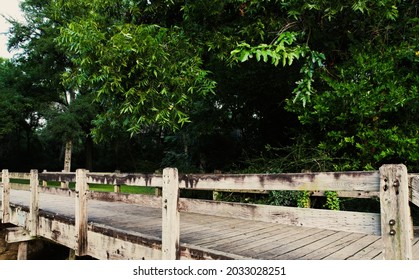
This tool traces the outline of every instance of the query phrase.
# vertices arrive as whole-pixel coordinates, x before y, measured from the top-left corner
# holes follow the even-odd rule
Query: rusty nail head
[[[393,187],[399,187],[400,184],[398,179],[396,179],[393,184]]]
[[[390,235],[394,236],[396,233],[397,232],[393,229],[391,229],[389,233]]]
[[[394,219],[391,219],[389,222],[389,224],[390,226],[394,226],[395,224],[396,223]]]
[[[167,203],[167,199],[164,199],[164,203]]]

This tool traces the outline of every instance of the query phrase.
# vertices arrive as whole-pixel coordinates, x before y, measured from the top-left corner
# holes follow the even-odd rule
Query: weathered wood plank
[[[417,174],[416,176],[412,176],[410,179],[411,192],[411,202],[417,206],[419,207],[419,177]]]
[[[29,180],[30,178],[30,173],[22,173],[14,172],[10,172],[9,174],[9,178],[12,179],[22,179]]]
[[[28,243],[26,242],[20,242],[18,246],[17,260],[27,260],[28,247]]]
[[[377,191],[337,191],[337,196],[341,198],[374,198],[379,197],[379,192]],[[325,196],[325,191],[313,191],[312,193],[311,191],[311,196]]]
[[[163,183],[162,174],[135,174],[113,173],[89,173],[87,176],[87,182],[90,184],[98,184],[121,185],[138,186],[155,187],[161,187]]]
[[[76,255],[81,256],[86,255],[87,251],[88,243],[88,233],[87,235],[88,227],[87,198],[88,186],[86,178],[87,171],[83,169],[78,169],[76,172],[76,183],[75,216],[76,240],[76,245],[75,249]]]
[[[167,260],[174,260],[180,258],[179,244],[180,230],[180,217],[178,205],[179,195],[179,181],[177,168],[165,168],[163,171],[163,192],[162,197],[163,201],[162,214],[162,259]]]
[[[297,227],[289,226],[285,225],[273,235],[268,238],[262,239],[252,243],[251,246],[247,246],[244,248],[236,248],[235,251],[238,254],[242,254],[249,257],[260,258],[259,255],[264,253],[265,251],[274,248],[272,247],[277,247],[284,243],[288,242],[292,242],[296,235],[307,234],[307,229],[301,227]],[[321,231],[320,229],[317,230]]]
[[[348,246],[346,246],[340,250],[337,251],[329,255],[325,258],[323,259],[330,260],[340,260],[347,259],[354,255],[363,250],[375,242],[376,242],[379,237],[375,236],[367,235],[352,243]]]
[[[6,223],[10,222],[10,181],[9,174],[8,170],[4,169],[3,171],[2,169],[2,198],[1,196],[2,204],[1,210],[2,214],[2,223]]]
[[[151,195],[132,194],[116,193],[99,192],[89,191],[89,199],[102,201],[117,202],[122,202],[130,204],[137,204],[142,205],[147,207],[160,208],[162,207],[162,199],[163,198]]]
[[[179,198],[179,209],[186,212],[197,213],[227,217],[234,217],[243,219],[276,223],[290,225],[309,227],[316,227],[326,229],[380,235],[381,233],[379,214],[373,213],[366,213],[343,211],[338,211],[278,206],[237,203],[232,203],[217,201],[213,201]]]
[[[11,189],[22,190],[30,190],[30,186],[29,184],[25,184],[17,183],[10,182],[10,187]]]
[[[39,178],[44,181],[48,181],[65,182],[75,182],[76,180],[76,174],[73,172],[43,172],[39,174]]]
[[[31,170],[30,177],[30,189],[31,193],[30,206],[29,230],[31,236],[37,236],[38,223],[39,203],[39,188],[38,171],[36,170]]]
[[[237,189],[242,190],[300,190],[319,191],[323,190],[334,191],[362,191],[375,192],[379,190],[379,172],[323,172],[321,173],[299,173],[277,174],[186,174],[180,177],[180,188],[185,188],[215,190],[226,189],[233,190]]]
[[[316,243],[321,243],[321,241],[325,240],[329,237],[339,233],[335,231],[325,230],[313,235],[299,240],[291,244],[287,244],[280,248],[279,252],[277,251],[275,256],[272,257],[272,259],[290,260],[299,258],[301,256],[301,252],[310,252],[314,249],[317,249],[318,244]]]
[[[12,228],[7,228],[7,233],[5,239],[7,243],[15,243],[22,242],[32,240],[36,237],[31,236],[29,231],[28,231],[22,227],[10,227]]]
[[[364,234],[350,233],[346,233],[335,236],[340,238],[334,238],[325,246],[318,250],[310,252],[300,257],[300,259],[305,260],[320,260],[326,258],[330,255],[348,246],[350,246],[359,239],[366,236],[368,236]]]
[[[381,222],[383,245],[383,253],[385,259],[412,259],[412,249],[413,227],[410,213],[409,200],[408,175],[406,166],[402,165],[383,165],[380,169],[380,194],[381,216]]]
[[[324,236],[324,237],[306,245],[306,246],[298,248],[292,251],[279,256],[274,259],[288,259],[292,260],[296,259],[300,259],[304,258],[307,254],[318,251],[322,251],[324,247],[334,242],[343,238],[349,234],[346,232],[331,232],[331,234],[329,235]]]
[[[65,189],[54,187],[44,187],[44,186],[39,188],[39,192],[45,194],[57,195],[59,196],[75,198],[76,194],[77,193],[73,190],[69,189]]]
[[[274,259],[278,255],[284,252],[287,252],[300,247],[306,244],[312,240],[312,238],[322,234],[325,231],[322,229],[311,228],[311,229],[306,228],[305,231],[295,234],[290,235],[285,238],[281,239],[281,242],[276,242],[271,244],[262,252],[255,257],[262,259]]]
[[[346,259],[350,260],[371,260],[382,253],[383,246],[381,238],[380,238],[368,246],[362,249]]]
[[[282,234],[289,234],[290,231],[292,227],[288,226],[276,225],[272,225],[271,230],[264,233],[254,240],[251,240],[251,242],[244,243],[239,245],[238,243],[235,247],[234,250],[237,254],[242,254],[247,251],[252,250],[255,248],[260,248],[269,244],[273,243]],[[275,238],[275,240],[272,239]]]

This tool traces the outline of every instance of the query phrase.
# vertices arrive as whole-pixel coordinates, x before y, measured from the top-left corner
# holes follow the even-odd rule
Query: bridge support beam
[[[178,170],[175,168],[165,168],[163,171],[163,183],[162,196],[163,204],[162,211],[162,260],[175,260],[180,259],[179,241],[180,231],[180,216],[178,203],[179,199],[179,183]]]
[[[7,243],[19,243],[18,248],[17,256],[17,260],[27,260],[28,245],[28,241],[35,239],[35,237],[31,236],[29,231],[28,231],[21,227],[13,227],[11,228],[7,228],[7,232],[6,237],[5,239]]]
[[[409,198],[408,175],[406,166],[402,165],[383,165],[380,169],[380,193],[381,215],[381,231],[383,243],[383,251],[384,259],[389,260],[395,260],[412,259],[412,250],[413,228],[412,220],[410,215]]]

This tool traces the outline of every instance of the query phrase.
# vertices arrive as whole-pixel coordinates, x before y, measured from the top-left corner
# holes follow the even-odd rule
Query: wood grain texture
[[[416,176],[412,176],[410,179],[411,193],[411,202],[417,206],[419,207],[419,177],[417,174]]]
[[[300,173],[266,174],[186,174],[180,177],[180,188],[216,190],[226,189],[231,190],[286,190],[331,191],[360,191],[375,192],[379,190],[379,172],[323,172],[321,173]]]
[[[30,235],[36,237],[37,235],[38,224],[39,202],[39,188],[38,171],[36,170],[31,170],[30,177],[30,188],[31,196],[29,208],[30,208],[30,223],[29,227]]]
[[[3,171],[2,169],[2,193],[1,198],[2,204],[1,208],[2,216],[2,223],[8,223],[10,220],[10,181],[9,174],[8,170],[4,169]]]
[[[87,231],[88,233],[88,226],[87,197],[88,187],[86,175],[87,171],[83,169],[78,169],[76,172],[76,186],[75,209],[75,220],[76,236],[77,244],[75,248],[76,255],[82,256],[87,254],[88,238]]]
[[[383,246],[383,255],[385,259],[393,259],[397,260],[404,259],[412,259],[412,249],[413,227],[410,214],[409,199],[408,177],[406,165],[383,165],[380,169],[380,194],[381,216],[381,222]]]
[[[179,244],[180,232],[180,216],[178,207],[179,191],[179,182],[177,169],[173,168],[165,168],[163,171],[163,188],[162,197],[163,201],[162,214],[162,258],[166,260],[175,260],[180,258]]]
[[[346,231],[353,232],[377,235],[381,235],[380,220],[379,214],[373,213],[367,213],[314,209],[290,207],[263,205],[248,204],[240,203],[230,203],[218,201],[210,201],[191,199],[180,198],[179,203],[179,209],[186,212],[206,214],[225,217],[235,217],[247,220],[262,221],[287,225],[291,225],[309,227],[316,227],[325,229]]]

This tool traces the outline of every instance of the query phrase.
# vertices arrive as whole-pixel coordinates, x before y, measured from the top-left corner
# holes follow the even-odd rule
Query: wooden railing
[[[29,228],[15,234],[15,239],[21,241],[25,239],[22,235],[33,237],[37,236],[39,204],[39,192],[74,197],[76,202],[75,212],[76,244],[74,248],[76,255],[87,255],[87,245],[88,217],[87,206],[88,200],[117,201],[162,209],[162,239],[161,250],[163,259],[179,259],[180,212],[190,212],[299,226],[312,227],[369,234],[382,236],[384,259],[412,259],[412,247],[413,229],[410,214],[409,201],[419,206],[419,175],[414,174],[408,175],[405,165],[383,165],[379,171],[367,172],[337,172],[278,174],[179,174],[175,168],[165,168],[162,174],[93,173],[79,168],[75,173],[49,172],[38,173],[35,169],[28,173],[10,173],[4,169],[2,173],[2,199],[1,216],[3,224],[10,221],[10,179],[25,179],[30,181],[31,200],[29,209],[30,215]],[[323,195],[325,191],[336,191],[339,196],[361,198],[379,197],[381,213],[367,213],[265,205],[248,204],[183,198],[179,195],[181,189],[241,192],[246,191],[300,190],[310,191],[312,195]],[[116,191],[120,185],[162,188],[162,196],[127,194],[115,192],[95,192],[89,190],[89,184],[105,184],[114,185]],[[75,182],[75,190],[46,187],[46,181]]]

